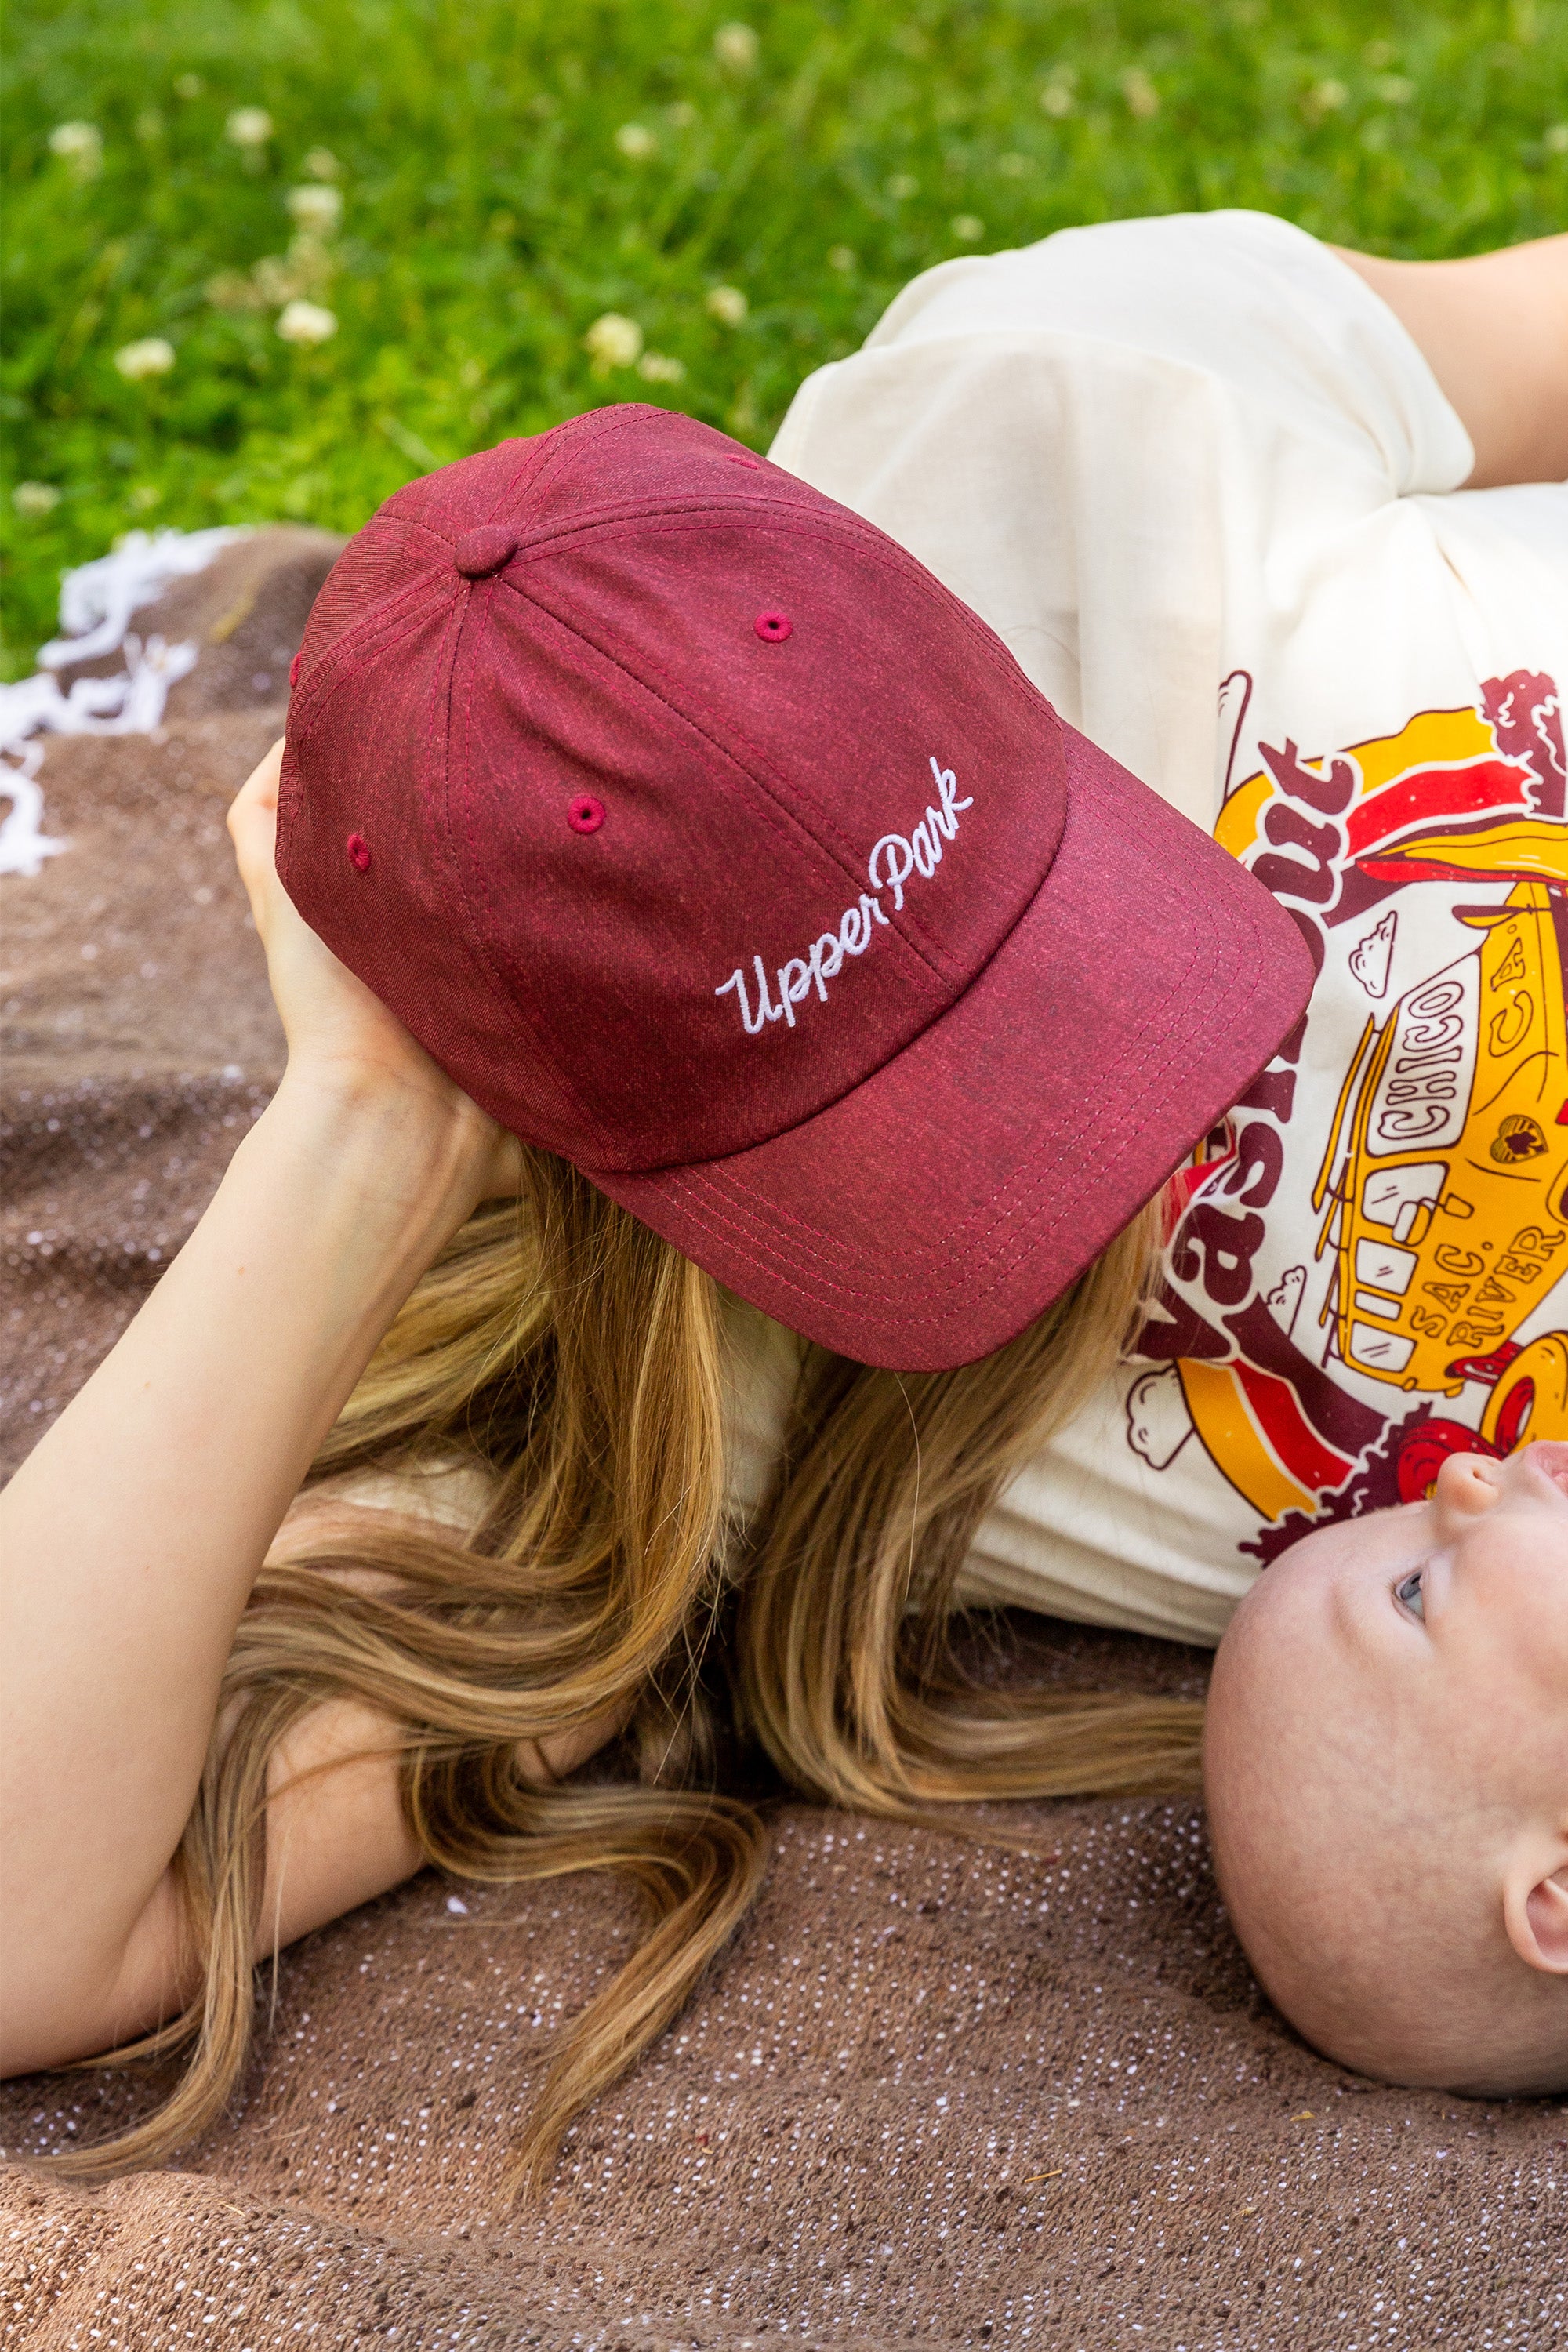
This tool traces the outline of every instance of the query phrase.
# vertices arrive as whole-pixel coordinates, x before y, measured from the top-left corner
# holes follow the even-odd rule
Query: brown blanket
[[[607,1880],[498,1892],[456,1887],[429,1874],[294,1948],[263,1991],[264,2033],[242,2105],[176,2167],[88,2192],[7,2166],[0,2345],[112,2352],[267,2352],[384,2342],[415,2352],[534,2347],[971,2346],[1172,2352],[1355,2352],[1434,2346],[1531,2352],[1568,2340],[1563,2240],[1568,2105],[1479,2104],[1368,2085],[1305,2052],[1254,1987],[1217,1905],[1195,1804],[1121,1801],[1014,1807],[1052,1862],[793,1805],[781,1810],[763,1901],[678,2026],[574,2131],[544,2206],[509,2213],[497,2203],[498,2169],[557,2021],[575,2011],[626,1948],[629,1899]],[[44,764],[47,827],[73,844],[36,878],[0,885],[7,1041],[0,1129],[6,1160],[0,1443],[12,1467],[109,1346],[189,1229],[279,1072],[280,1043],[222,826],[226,800],[282,723],[282,673],[334,542],[280,530],[231,549],[138,624],[204,644],[201,663],[173,692],[163,739],[59,740]],[[1203,1659],[1175,1646],[1017,1619],[992,1670],[1088,1685],[1199,1689]],[[19,2158],[93,2137],[143,2109],[157,2084],[123,2071],[26,2078],[0,2091],[0,2143]]]

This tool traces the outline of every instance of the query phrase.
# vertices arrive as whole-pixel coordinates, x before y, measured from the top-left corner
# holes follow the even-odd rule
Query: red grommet
[[[771,609],[759,614],[754,624],[756,635],[765,642],[777,643],[787,639],[792,635],[792,623],[783,612]]]
[[[363,835],[356,832],[348,836],[346,846],[349,860],[359,872],[363,873],[370,867],[372,860],[370,848]]]
[[[300,665],[300,654],[297,651],[289,664],[288,677],[290,690],[297,687]]]
[[[587,793],[574,799],[568,805],[567,819],[573,830],[581,835],[590,835],[596,832],[604,824],[606,813],[604,804],[596,798]]]

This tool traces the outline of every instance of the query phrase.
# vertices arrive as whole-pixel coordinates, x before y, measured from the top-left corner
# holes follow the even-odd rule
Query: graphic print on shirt
[[[1560,692],[1549,676],[1521,672],[1485,682],[1478,707],[1418,711],[1395,733],[1321,755],[1260,742],[1257,765],[1227,792],[1215,837],[1269,888],[1301,929],[1319,973],[1308,1015],[1234,1112],[1194,1154],[1188,1204],[1167,1250],[1164,1297],[1139,1342],[1147,1361],[1126,1392],[1127,1441],[1152,1469],[1164,1470],[1194,1443],[1258,1517],[1258,1538],[1240,1547],[1267,1561],[1312,1526],[1425,1495],[1448,1452],[1507,1453],[1530,1437],[1568,1437],[1568,779]],[[1239,740],[1251,683],[1238,672],[1221,692]]]

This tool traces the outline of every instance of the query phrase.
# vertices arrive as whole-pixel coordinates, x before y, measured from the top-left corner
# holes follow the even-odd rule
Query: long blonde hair
[[[468,1539],[391,1519],[260,1574],[235,1639],[205,1775],[174,1863],[197,1993],[181,2017],[95,2065],[189,2048],[178,2086],[151,2118],[111,2141],[55,2160],[79,2176],[160,2160],[215,2120],[234,2091],[251,2042],[269,1758],[290,1725],[324,1700],[353,1698],[400,1726],[401,1795],[407,1821],[426,1861],[471,1880],[518,1883],[611,1865],[634,1875],[647,1901],[645,1939],[564,2035],[509,2166],[510,2188],[542,2186],[568,2125],[670,2021],[752,1905],[765,1866],[764,1824],[735,1788],[768,1767],[787,1788],[832,1804],[917,1820],[958,1801],[1195,1787],[1202,1707],[1185,1701],[968,1688],[951,1668],[944,1631],[953,1584],[978,1521],[1005,1480],[1110,1370],[1134,1325],[1160,1242],[1160,1206],[1145,1210],[1039,1321],[994,1356],[952,1372],[900,1376],[808,1349],[771,1496],[750,1529],[738,1528],[727,1501],[724,1303],[717,1284],[558,1160],[530,1152],[523,1201],[484,1209],[458,1234],[399,1314],[318,1458],[315,1475],[470,1457],[489,1471],[490,1502]],[[517,1747],[602,1720],[624,1717],[623,1773],[542,1788],[524,1772]]]

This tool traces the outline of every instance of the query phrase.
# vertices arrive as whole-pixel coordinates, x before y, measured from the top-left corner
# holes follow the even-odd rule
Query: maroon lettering
[[[1337,757],[1330,761],[1326,776],[1320,775],[1301,761],[1296,742],[1289,738],[1281,751],[1260,743],[1259,753],[1279,790],[1323,815],[1339,815],[1350,807],[1356,790],[1356,771],[1349,761]]]
[[[1246,1207],[1262,1209],[1274,1196],[1283,1170],[1284,1155],[1282,1139],[1276,1129],[1255,1121],[1241,1130],[1235,1160],[1215,1188]]]
[[[1196,1202],[1183,1221],[1172,1251],[1171,1265],[1177,1280],[1186,1283],[1201,1282],[1207,1297],[1223,1306],[1238,1306],[1252,1287],[1252,1261],[1263,1241],[1266,1229],[1263,1218],[1252,1213],[1237,1219],[1212,1202]]]
[[[1334,865],[1344,845],[1341,830],[1336,824],[1315,824],[1287,803],[1274,803],[1268,811],[1263,823],[1264,835],[1278,847],[1300,847],[1311,862],[1306,865],[1294,858],[1267,854],[1253,860],[1251,870],[1261,883],[1277,895],[1293,897],[1310,905],[1326,905],[1334,896],[1336,882]]]
[[[1230,1342],[1178,1294],[1163,1286],[1156,1305],[1157,1312],[1147,1318],[1137,1339],[1133,1354],[1154,1361],[1168,1362],[1183,1358],[1208,1361],[1226,1359],[1231,1352]]]
[[[1269,1068],[1258,1076],[1239,1100],[1237,1108],[1256,1109],[1268,1113],[1282,1126],[1289,1123],[1291,1117],[1297,1074],[1294,1070]]]
[[[1317,920],[1306,908],[1286,905],[1284,910],[1296,924],[1310,956],[1315,977],[1321,974],[1325,958],[1324,940]]]

